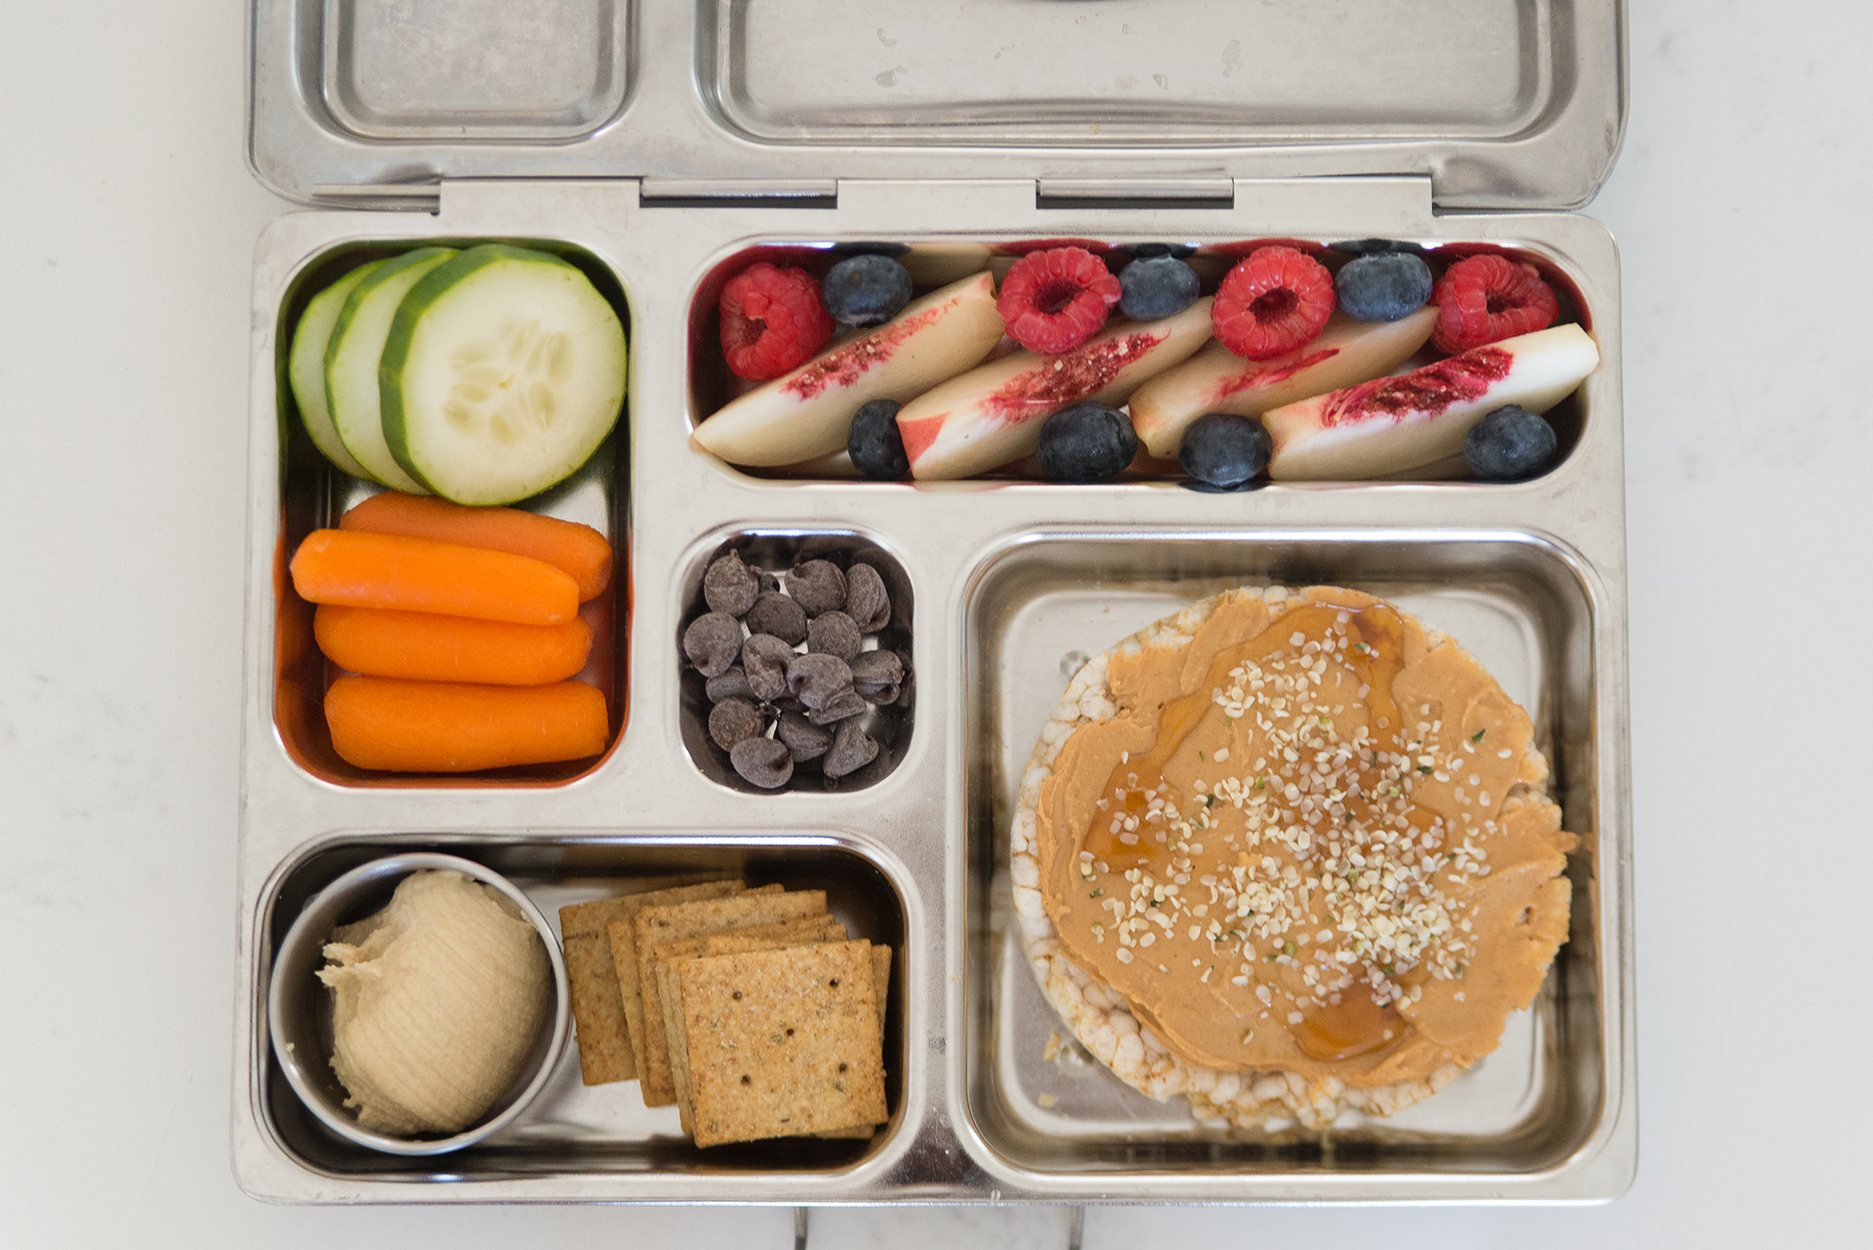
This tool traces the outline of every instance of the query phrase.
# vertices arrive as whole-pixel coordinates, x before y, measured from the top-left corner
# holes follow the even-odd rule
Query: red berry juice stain
[[[872,369],[891,358],[906,339],[930,325],[957,305],[958,300],[951,300],[905,319],[889,323],[809,364],[782,389],[809,400],[829,387],[850,387]]]
[[[1397,420],[1435,417],[1458,403],[1478,400],[1509,373],[1515,357],[1509,352],[1486,345],[1397,377],[1379,379],[1344,390],[1329,398],[1320,416],[1323,429],[1379,415]]]
[[[1247,370],[1225,379],[1213,392],[1212,401],[1219,401],[1247,389],[1258,389],[1287,381],[1299,373],[1339,354],[1339,348],[1328,348],[1304,356],[1286,365],[1276,368],[1264,367],[1249,361]]]
[[[1016,423],[1055,411],[1104,388],[1122,371],[1169,336],[1137,333],[1089,343],[1064,354],[1042,357],[1040,363],[1009,380],[984,400],[982,407],[993,416]]]

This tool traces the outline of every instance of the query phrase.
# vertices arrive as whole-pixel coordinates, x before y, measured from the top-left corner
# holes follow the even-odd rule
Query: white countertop
[[[781,1247],[791,1242],[791,1210],[552,1208],[315,1209],[265,1207],[238,1192],[227,1165],[252,241],[285,208],[243,167],[243,5],[230,1],[87,8],[16,1],[0,7],[0,860],[0,1037],[9,1074],[0,1108],[0,1245],[331,1245],[417,1238],[456,1246],[690,1243]],[[1633,6],[1631,122],[1617,172],[1590,211],[1618,236],[1623,253],[1642,1161],[1632,1193],[1605,1207],[1578,1209],[1093,1209],[1085,1222],[1087,1247],[1306,1239],[1309,1244],[1584,1246],[1839,1244],[1863,1239],[1868,1084],[1853,1068],[1873,1031],[1873,997],[1854,990],[1873,871],[1873,825],[1858,787],[1873,759],[1853,734],[1873,691],[1861,626],[1873,617],[1873,419],[1862,378],[1873,328],[1872,13],[1859,5],[1677,2]],[[815,1211],[813,1246],[1064,1245],[1066,1214],[1056,1207]]]

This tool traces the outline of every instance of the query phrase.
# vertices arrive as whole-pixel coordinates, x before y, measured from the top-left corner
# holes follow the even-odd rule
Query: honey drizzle
[[[1405,752],[1404,723],[1393,699],[1393,682],[1403,667],[1404,622],[1392,608],[1376,603],[1360,610],[1316,603],[1286,613],[1253,639],[1218,652],[1196,689],[1164,705],[1152,748],[1121,763],[1107,780],[1103,796],[1124,795],[1123,813],[1141,817],[1133,844],[1121,840],[1126,830],[1114,831],[1105,811],[1096,816],[1080,846],[1117,874],[1136,867],[1164,877],[1179,849],[1169,829],[1151,830],[1143,819],[1153,794],[1183,812],[1185,798],[1161,771],[1215,704],[1215,691],[1229,688],[1232,670],[1290,651],[1299,657],[1310,640],[1348,666],[1363,684],[1368,715],[1357,794],[1343,800],[1352,822],[1368,822],[1374,815],[1370,797],[1379,782],[1377,755]],[[1340,1003],[1312,1009],[1288,1029],[1300,1050],[1312,1058],[1330,1063],[1393,1048],[1411,1028],[1393,1005],[1380,1006],[1370,995],[1349,990]],[[1438,817],[1433,810],[1408,801],[1405,818],[1420,832],[1429,831]],[[1332,645],[1343,613],[1355,639],[1344,650]]]

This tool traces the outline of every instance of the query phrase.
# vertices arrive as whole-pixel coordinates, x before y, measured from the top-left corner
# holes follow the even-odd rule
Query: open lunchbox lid
[[[1384,175],[1427,176],[1434,204],[1447,209],[1576,208],[1593,198],[1620,147],[1627,101],[1624,0],[1041,0],[277,0],[253,0],[249,95],[249,161],[264,185],[298,202],[395,204],[423,200],[444,178],[643,178],[647,197],[832,196],[839,178],[1035,178],[1041,197],[1199,201],[1227,198],[1235,179]]]

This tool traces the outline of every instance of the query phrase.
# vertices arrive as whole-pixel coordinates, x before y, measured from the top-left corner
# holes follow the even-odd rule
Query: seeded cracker
[[[659,950],[658,982],[662,1000],[673,1076],[684,1132],[693,1134],[693,1099],[688,1072],[678,967],[688,959],[681,955],[672,956],[670,946]],[[794,947],[796,942],[736,935],[699,939],[703,948],[697,955],[720,955]],[[879,1021],[881,1046],[884,1019],[887,1007],[891,948],[874,944],[871,948],[876,1005]],[[869,1122],[838,1129],[820,1131],[812,1135],[824,1138],[871,1138],[876,1126]],[[832,942],[846,941],[844,925],[832,924],[837,933],[818,940]]]
[[[641,1090],[646,1106],[671,1105],[676,1100],[655,972],[655,948],[664,943],[822,915],[826,913],[825,892],[815,890],[769,894],[753,891],[740,896],[641,910],[630,921],[630,937],[635,953],[643,1043],[639,1072]],[[611,928],[615,953],[620,925]]]
[[[679,975],[683,1021],[698,1147],[803,1134],[885,1121],[882,1051],[870,942],[854,942],[700,958],[682,964]]]
[[[637,1068],[625,1009],[606,928],[611,921],[630,915],[625,905],[642,906],[645,899],[668,902],[729,895],[744,888],[740,881],[723,881],[659,889],[666,879],[635,883],[646,889],[636,894],[566,905],[558,910],[574,1018],[582,1082],[588,1086],[635,1079]]]

